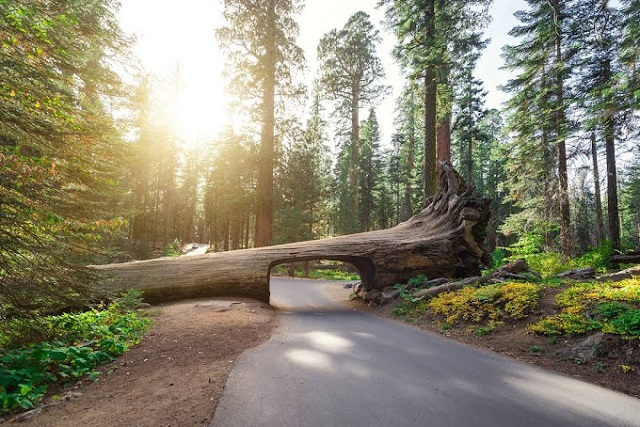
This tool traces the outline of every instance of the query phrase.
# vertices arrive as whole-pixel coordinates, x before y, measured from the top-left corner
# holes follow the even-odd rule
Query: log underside
[[[143,289],[146,302],[163,302],[196,297],[247,297],[269,302],[269,278],[272,267],[283,263],[316,260],[333,260],[351,263],[358,270],[364,290],[378,290],[396,283],[402,283],[419,274],[429,277],[466,277],[480,275],[480,263],[489,263],[489,257],[483,247],[486,227],[490,218],[489,201],[478,195],[473,186],[467,185],[450,164],[443,164],[439,176],[439,190],[422,212],[393,228],[321,240],[176,258],[167,258],[92,267],[109,273],[114,278],[105,285],[111,291],[132,288]]]

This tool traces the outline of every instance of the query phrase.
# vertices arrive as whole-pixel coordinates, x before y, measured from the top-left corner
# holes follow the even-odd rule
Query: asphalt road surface
[[[272,338],[258,347],[243,354],[231,373],[211,424],[222,427],[288,426],[294,427],[401,426],[581,427],[596,426],[640,426],[640,400],[446,339],[391,320],[375,317],[351,310],[329,298],[331,288],[343,286],[338,283],[271,278],[272,303],[282,310],[280,328]]]

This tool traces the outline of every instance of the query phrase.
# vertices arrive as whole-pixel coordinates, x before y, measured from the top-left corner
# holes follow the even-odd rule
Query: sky
[[[224,62],[215,37],[215,29],[222,25],[222,0],[123,0],[119,18],[124,31],[137,37],[134,52],[145,69],[161,78],[168,78],[179,63],[184,86],[182,98],[175,104],[175,120],[188,137],[212,134],[222,129],[226,122],[224,86],[220,77]],[[352,14],[361,10],[370,14],[372,21],[380,31],[383,40],[378,50],[393,92],[376,106],[376,112],[381,128],[383,145],[389,144],[393,128],[395,100],[399,94],[403,83],[399,67],[391,55],[395,37],[382,26],[383,10],[376,10],[377,0],[306,0],[306,5],[298,19],[300,30],[298,44],[305,52],[307,63],[305,79],[310,82],[316,77],[316,47],[321,37],[334,28],[342,28]],[[486,102],[488,108],[499,108],[506,99],[506,95],[498,90],[498,86],[507,82],[508,72],[499,69],[503,62],[500,56],[502,45],[512,42],[507,34],[516,22],[512,12],[525,7],[525,0],[495,0],[491,8],[493,19],[485,34],[491,41],[478,64],[477,77],[485,82],[485,89],[489,92]]]

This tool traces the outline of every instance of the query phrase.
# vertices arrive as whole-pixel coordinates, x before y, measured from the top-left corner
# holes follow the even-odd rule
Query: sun
[[[172,108],[173,112],[171,120],[177,133],[185,146],[190,147],[201,141],[213,139],[220,135],[230,123],[226,91],[221,81],[212,76],[185,75],[181,87],[172,102]]]
[[[215,137],[225,129],[230,116],[227,112],[227,96],[222,76],[222,71],[225,61],[215,37],[215,29],[223,25],[222,2],[194,0],[188,2],[181,7],[176,7],[175,2],[152,0],[123,1],[119,14],[119,20],[125,32],[136,36],[134,51],[144,69],[168,83],[167,87],[161,88],[163,101],[168,102],[168,120],[185,147],[196,146],[198,142]],[[172,90],[173,84],[178,78],[178,90]]]

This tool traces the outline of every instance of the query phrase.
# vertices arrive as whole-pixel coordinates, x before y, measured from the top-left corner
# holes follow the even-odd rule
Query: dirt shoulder
[[[19,424],[30,427],[75,427],[79,426],[106,427],[116,426],[139,427],[179,427],[208,425],[235,360],[243,351],[256,346],[270,337],[277,323],[274,310],[263,303],[250,300],[191,300],[150,308],[154,325],[139,345],[114,362],[101,368],[102,374],[96,382],[85,381],[66,390],[56,391],[59,396],[69,395],[70,399],[45,409],[40,413]]]

